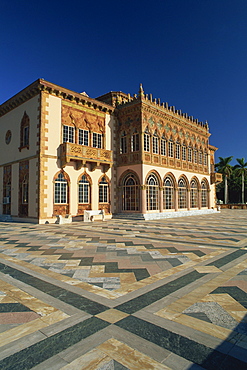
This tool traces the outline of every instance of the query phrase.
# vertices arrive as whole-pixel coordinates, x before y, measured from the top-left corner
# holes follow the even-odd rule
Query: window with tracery
[[[181,178],[178,183],[178,208],[180,209],[184,208],[187,208],[187,189],[185,180],[182,178]]]
[[[68,183],[63,173],[61,172],[60,172],[54,182],[54,203],[57,204],[67,204],[68,198]]]
[[[192,180],[190,186],[190,204],[191,208],[194,208],[198,207],[198,185],[196,181],[194,180]]]
[[[88,204],[90,201],[90,184],[88,180],[86,175],[82,175],[82,176],[78,183],[78,202],[82,204]]]
[[[202,181],[201,186],[201,206],[204,207],[208,207],[208,191],[207,186],[205,182],[206,181]]]
[[[159,203],[158,199],[159,193],[159,185],[157,177],[153,174],[152,174],[148,177],[147,182],[146,198],[147,204],[147,210],[158,210],[159,208]]]
[[[174,183],[171,177],[169,176],[167,177],[166,177],[164,181],[163,200],[163,208],[166,209],[173,209],[175,208],[174,203]]]
[[[99,203],[108,203],[109,201],[109,184],[106,178],[107,177],[102,177],[101,181],[99,183]]]
[[[139,210],[139,206],[140,190],[137,179],[136,178],[133,174],[128,174],[124,180],[123,183],[123,199],[122,210],[125,211],[137,211]]]

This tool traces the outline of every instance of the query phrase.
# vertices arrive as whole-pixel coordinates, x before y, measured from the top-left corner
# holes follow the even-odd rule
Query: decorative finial
[[[143,88],[142,83],[140,83],[139,92],[139,96],[144,97],[144,92]]]

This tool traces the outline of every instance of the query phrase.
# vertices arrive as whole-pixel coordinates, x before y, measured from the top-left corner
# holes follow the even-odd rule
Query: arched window
[[[171,177],[169,176],[165,178],[164,182],[163,201],[163,205],[164,209],[173,209],[175,208],[174,203],[174,183]]]
[[[153,145],[152,150],[154,154],[158,154],[159,152],[159,143],[158,143],[159,141],[158,136],[156,130],[152,138],[152,143]]]
[[[29,196],[28,192],[29,194],[28,189],[28,180],[25,175],[23,182],[22,183],[22,204],[28,204],[28,197],[29,199],[28,194]]]
[[[132,152],[139,151],[139,134],[137,130],[138,129],[135,129],[131,136],[131,150]]]
[[[191,208],[195,208],[198,207],[198,185],[196,181],[194,180],[192,180],[190,186],[191,189],[190,194],[190,204]]]
[[[168,143],[168,156],[170,157],[174,157],[174,144],[172,139],[170,139]]]
[[[147,127],[144,132],[144,151],[149,152],[150,150],[150,135]]]
[[[68,200],[68,183],[64,176],[65,175],[61,172],[60,172],[55,180],[54,191],[54,203],[57,204],[67,204]]]
[[[176,142],[176,151],[175,155],[176,159],[180,159],[180,152],[181,146],[179,142]]]
[[[86,176],[87,175],[82,175],[81,179],[79,180],[78,187],[78,202],[82,204],[86,204],[90,203],[90,184]]]
[[[109,185],[107,180],[106,177],[102,177],[101,181],[99,183],[99,203],[108,203],[109,201]]]
[[[178,209],[187,208],[187,190],[185,180],[182,178],[181,178],[178,183]]]
[[[161,139],[161,146],[160,151],[161,149],[161,155],[166,156],[166,139],[164,135],[163,135]]]
[[[26,147],[27,149],[29,146],[29,135],[30,121],[29,117],[25,111],[21,122],[20,133],[20,146],[19,150]]]
[[[120,141],[120,154],[123,154],[127,152],[127,136],[125,131],[124,130],[121,134]]]
[[[208,191],[207,186],[205,182],[206,181],[202,181],[201,186],[201,206],[204,207],[208,207]]]
[[[123,199],[122,210],[125,211],[138,211],[139,209],[139,203],[140,191],[138,183],[136,177],[132,174],[128,174],[125,178],[123,182]]]
[[[146,200],[147,202],[147,210],[158,210],[159,208],[159,203],[158,199],[159,191],[159,184],[157,178],[154,174],[152,174],[148,177],[147,182]]]

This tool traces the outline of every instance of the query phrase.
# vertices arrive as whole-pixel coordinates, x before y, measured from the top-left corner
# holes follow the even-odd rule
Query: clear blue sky
[[[75,0],[70,2],[61,0],[25,1],[16,0],[10,1],[2,0],[0,10],[0,104],[38,78],[42,78],[77,92],[85,91],[93,98],[110,91],[118,90],[132,94],[137,93],[141,82],[146,93],[151,93],[162,102],[166,102],[202,121],[208,121],[211,134],[210,143],[220,149],[216,153],[216,162],[219,156],[226,157],[232,155],[237,158],[247,157],[247,32],[247,0],[184,0],[142,1],[138,0],[112,1],[91,1]]]

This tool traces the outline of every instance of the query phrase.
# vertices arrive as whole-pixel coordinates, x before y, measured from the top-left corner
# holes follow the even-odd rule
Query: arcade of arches
[[[210,208],[210,201],[209,195],[210,189],[208,181],[204,178],[200,182],[195,175],[189,182],[185,175],[180,176],[177,181],[171,173],[167,174],[162,180],[156,172],[152,172],[147,175],[144,185],[141,185],[138,175],[133,172],[128,172],[121,177],[119,185],[119,212],[138,212],[145,213],[148,211],[154,211],[158,212],[197,209],[206,209]]]

